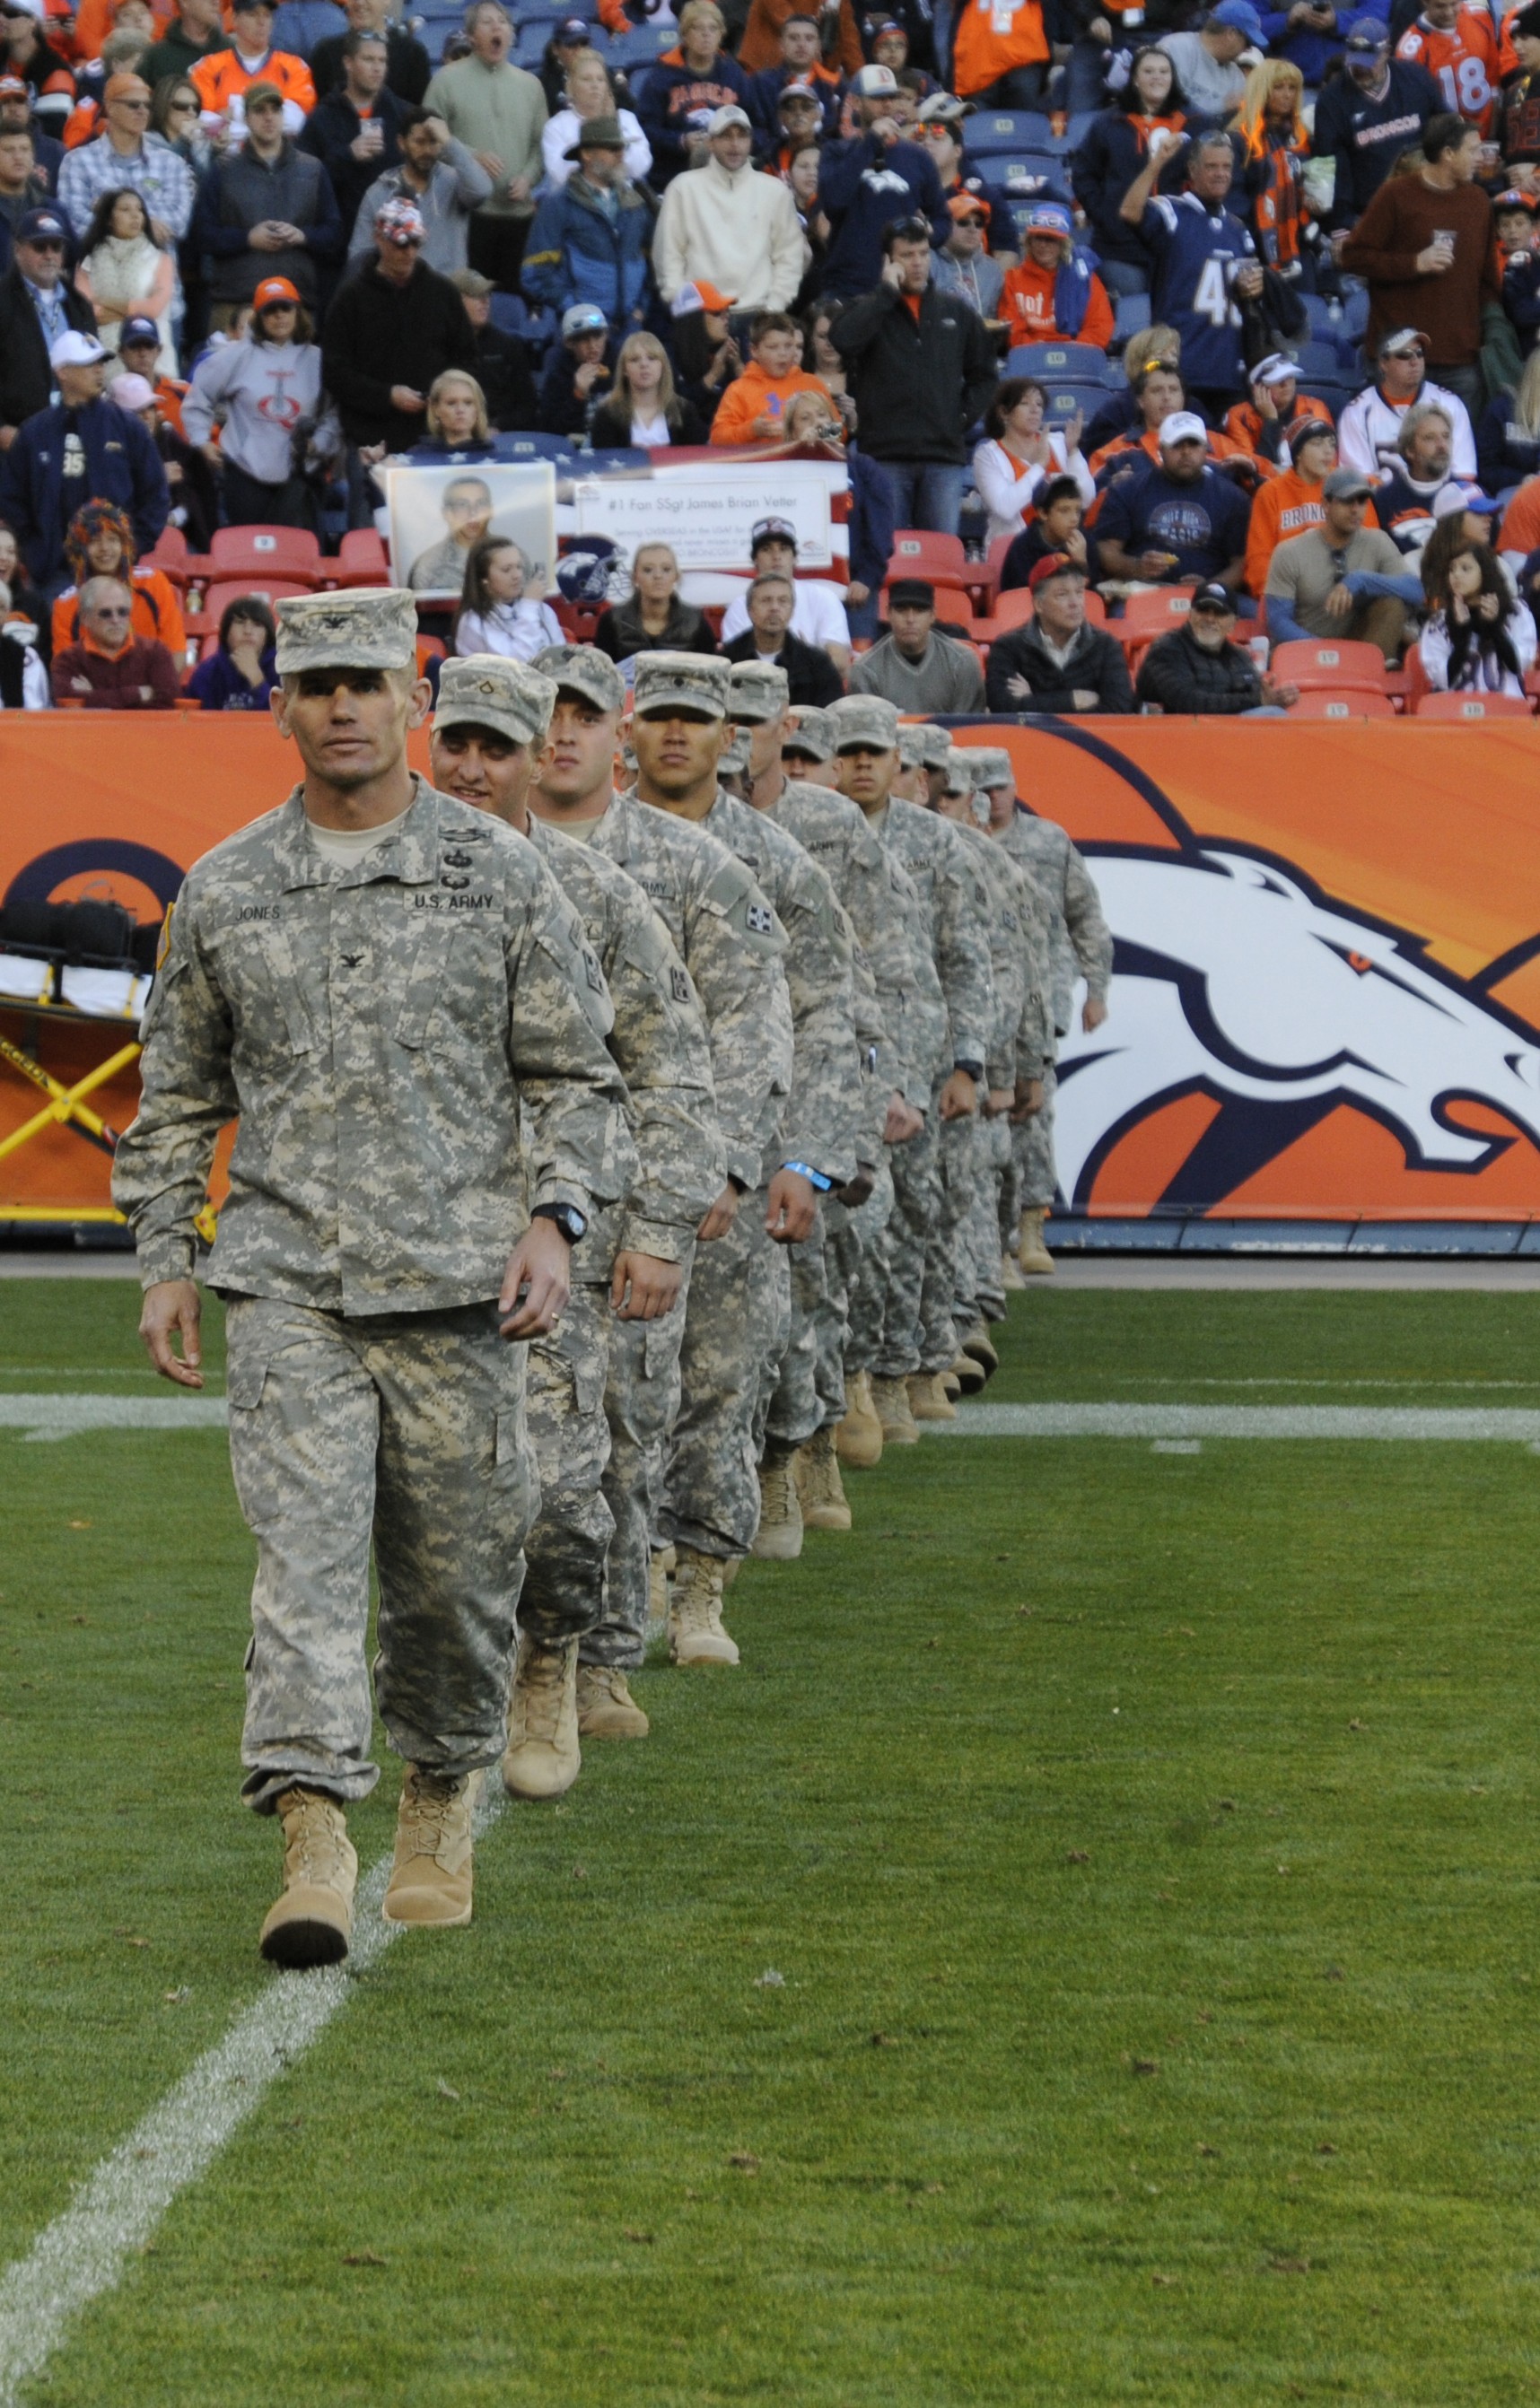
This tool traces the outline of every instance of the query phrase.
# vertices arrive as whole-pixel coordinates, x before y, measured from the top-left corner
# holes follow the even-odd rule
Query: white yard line
[[[354,1976],[368,1970],[402,1931],[380,1914],[392,1860],[387,1856],[376,1863],[357,1887],[353,1948],[346,1967],[276,1976],[230,2029],[92,2172],[66,2209],[39,2235],[29,2253],[0,2273],[0,2408],[16,2408],[22,2386],[39,2372],[89,2303],[118,2286],[128,2258],[145,2247],[176,2196],[202,2175],[278,2079],[305,2055],[352,1995]],[[500,1786],[484,1792],[476,1825],[478,1838],[495,1823],[504,1805]]]
[[[1519,1408],[1469,1408],[1194,1405],[1112,1403],[1014,1404],[960,1405],[956,1422],[921,1424],[923,1435],[943,1439],[1000,1437],[1033,1439],[1100,1438],[1162,1441],[1217,1439],[1348,1442],[1364,1440],[1540,1442],[1540,1411]]]
[[[21,1429],[31,1441],[54,1441],[98,1429],[126,1429],[142,1432],[223,1429],[228,1422],[225,1399],[192,1394],[125,1397],[84,1395],[0,1394],[0,1429]]]

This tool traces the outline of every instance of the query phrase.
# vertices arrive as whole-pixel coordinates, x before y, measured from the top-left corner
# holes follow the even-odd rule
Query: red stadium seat
[[[186,632],[192,641],[216,641],[223,612],[232,602],[252,595],[273,606],[281,598],[307,594],[314,589],[309,582],[287,577],[272,576],[258,580],[256,575],[243,576],[227,573],[208,586],[200,610],[185,612]]]
[[[245,525],[221,528],[213,535],[209,554],[215,576],[223,580],[236,575],[274,576],[295,580],[295,590],[312,590],[325,582],[318,539],[310,530],[278,526]]]
[[[1419,720],[1471,721],[1503,718],[1529,718],[1533,716],[1533,705],[1526,697],[1499,694],[1481,694],[1439,691],[1425,693],[1417,703],[1416,715]]]
[[[152,550],[143,557],[139,565],[158,568],[179,593],[184,590],[188,580],[189,548],[184,535],[179,527],[167,526],[162,533]]]
[[[1383,694],[1385,687],[1385,658],[1377,646],[1363,642],[1306,639],[1281,643],[1274,648],[1270,667],[1275,680],[1300,686],[1338,692],[1358,689]]]
[[[896,534],[888,569],[888,581],[895,576],[911,576],[959,585],[966,583],[970,567],[961,539],[955,536],[923,530],[900,530]]]
[[[390,582],[388,555],[377,530],[367,527],[350,531],[343,536],[336,564],[324,564],[330,568],[331,581],[342,589],[368,586],[387,586]]]
[[[1302,692],[1299,701],[1289,710],[1288,717],[1301,720],[1394,719],[1397,715],[1392,700],[1385,695],[1364,687],[1355,687],[1344,691],[1319,687]]]
[[[1148,591],[1128,596],[1122,618],[1109,623],[1110,631],[1119,639],[1126,651],[1144,650],[1159,637],[1179,628],[1188,615],[1193,586],[1187,585]]]

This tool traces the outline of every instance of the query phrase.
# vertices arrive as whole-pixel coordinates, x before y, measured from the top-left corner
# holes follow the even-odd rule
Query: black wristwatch
[[[954,1062],[954,1069],[965,1073],[977,1084],[983,1082],[985,1066],[981,1063],[969,1060],[959,1059]]]
[[[576,1245],[585,1234],[588,1225],[585,1215],[569,1204],[555,1202],[535,1206],[530,1218],[545,1218],[553,1222],[570,1245]]]

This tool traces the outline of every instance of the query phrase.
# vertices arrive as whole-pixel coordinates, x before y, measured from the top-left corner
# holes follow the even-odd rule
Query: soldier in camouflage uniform
[[[647,1325],[615,1324],[606,1403],[612,1448],[604,1490],[615,1519],[605,1613],[597,1629],[581,1641],[581,1663],[633,1670],[642,1662],[648,1613],[649,1541],[661,1451],[680,1404],[681,1352],[692,1286],[701,1265],[730,1236],[743,1200],[758,1187],[764,1154],[784,1111],[792,1066],[791,1014],[782,961],[786,940],[772,910],[743,866],[703,828],[612,789],[612,765],[620,732],[625,686],[614,665],[594,648],[563,646],[542,652],[534,664],[558,685],[549,747],[529,800],[532,811],[620,864],[645,891],[687,969],[706,1020],[726,1174],[701,1224],[685,1295],[664,1319]],[[736,1661],[736,1650],[721,1624],[721,1576],[719,1569],[675,1583],[669,1640],[675,1662],[702,1664]],[[697,1408],[717,1456],[748,1455],[741,1477],[756,1503],[751,1432],[740,1397],[707,1397]],[[711,790],[719,746],[719,722],[713,724]],[[713,663],[693,655],[693,668],[712,671]]]
[[[794,717],[788,718],[782,738],[782,764],[787,778],[837,792],[833,734],[827,710],[800,705]]]
[[[825,712],[804,712],[797,730],[787,730],[788,676],[777,664],[753,660],[733,666],[730,710],[750,741],[751,801],[799,841],[828,875],[852,928],[855,943],[856,1037],[866,1095],[855,1182],[823,1198],[822,1236],[792,1249],[793,1339],[770,1412],[769,1428],[779,1438],[811,1426],[797,1458],[798,1493],[809,1526],[848,1529],[851,1517],[840,1481],[834,1432],[850,1417],[872,1462],[881,1455],[881,1431],[858,1366],[847,1392],[844,1365],[851,1289],[862,1239],[879,1233],[891,1209],[891,1179],[885,1168],[885,1147],[916,1135],[924,1120],[906,1101],[917,976],[909,932],[919,899],[900,865],[884,850],[856,806],[829,787],[788,778],[783,763],[811,719],[820,724],[808,741],[834,752]],[[813,1406],[798,1375],[811,1381]]]
[[[810,1377],[795,1407],[799,1426],[764,1441],[764,1461],[752,1486],[743,1472],[756,1462],[766,1368],[780,1365],[791,1337],[790,1283],[786,1249],[815,1235],[819,1197],[854,1178],[862,1101],[854,1024],[853,939],[827,876],[786,831],[719,788],[716,768],[728,737],[729,666],[686,654],[641,653],[635,664],[632,740],[639,755],[638,796],[651,806],[702,826],[729,847],[752,875],[784,932],[794,1039],[790,1093],[763,1160],[759,1182],[721,1244],[697,1265],[681,1361],[682,1395],[666,1476],[660,1527],[679,1554],[675,1610],[681,1581],[710,1587],[750,1550],[781,1560],[799,1553],[802,1531],[791,1462],[815,1424],[816,1405]]]
[[[973,865],[957,830],[929,811],[891,796],[900,767],[898,714],[892,705],[873,696],[848,696],[832,705],[842,790],[856,801],[883,841],[903,863],[920,894],[927,936],[946,1007],[945,1041],[932,1067],[931,1108],[924,1133],[891,1155],[896,1203],[880,1253],[861,1268],[860,1287],[882,1321],[871,1389],[886,1440],[912,1443],[917,1435],[906,1383],[916,1371],[931,1375],[947,1370],[957,1353],[952,1309],[959,1196],[943,1186],[939,1132],[947,1123],[974,1114],[992,1038],[995,1006],[986,932],[979,918]]]
[[[247,1802],[283,1820],[285,1890],[262,1927],[262,1953],[282,1966],[336,1962],[348,1952],[356,1865],[342,1810],[375,1785],[366,1641],[371,1540],[380,1588],[376,1694],[392,1744],[408,1759],[385,1916],[408,1924],[464,1924],[472,1913],[471,1811],[482,1770],[503,1753],[523,1538],[537,1504],[519,1346],[554,1326],[569,1293],[569,1255],[597,1205],[625,1194],[634,1174],[623,1085],[604,1043],[612,1020],[603,975],[538,855],[484,814],[443,796],[406,767],[406,733],[426,714],[428,689],[415,675],[416,606],[404,591],[361,591],[287,599],[279,604],[277,724],[299,748],[306,777],[285,803],[194,865],[169,920],[145,1032],[141,1111],[115,1157],[114,1197],[135,1228],[146,1294],[141,1327],[156,1369],[184,1385],[199,1385],[194,1231],[221,1126],[240,1118],[209,1280],[226,1299],[230,1442],[237,1494],[259,1545],[243,1747]]]
[[[1077,970],[1088,986],[1081,1025],[1088,1034],[1105,1022],[1114,945],[1093,881],[1079,852],[1062,828],[1017,802],[1014,774],[989,785],[989,835],[1033,877],[1048,906],[1052,929],[1054,1026],[1058,1039],[1069,1033],[1072,1019],[1074,983]],[[1051,1273],[1054,1266],[1042,1234],[1058,1189],[1052,1143],[1057,1077],[1051,1062],[1044,1073],[1043,1110],[1017,1125],[1015,1154],[1020,1208],[1019,1259],[1022,1270],[1031,1276]]]
[[[529,815],[526,800],[558,688],[538,670],[503,657],[468,656],[443,664],[429,759],[435,786],[493,813],[533,845],[574,910],[576,939],[590,946],[604,971],[615,1017],[608,1047],[626,1082],[638,1176],[622,1206],[598,1211],[573,1256],[571,1295],[559,1328],[529,1349],[528,1418],[540,1480],[540,1510],[525,1544],[527,1570],[519,1610],[520,1643],[502,1780],[512,1796],[544,1799],[565,1793],[581,1770],[579,1715],[585,1712],[597,1735],[646,1736],[647,1719],[629,1695],[624,1672],[578,1666],[580,1640],[602,1619],[607,1554],[614,1524],[601,1486],[611,1450],[605,1409],[612,1312],[624,1320],[655,1323],[677,1302],[697,1225],[720,1189],[724,1174],[706,1030],[686,970],[643,892],[616,864]]]

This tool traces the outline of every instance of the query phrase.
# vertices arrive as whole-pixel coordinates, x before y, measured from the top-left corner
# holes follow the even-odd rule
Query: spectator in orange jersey
[[[1029,108],[1043,94],[1050,54],[1040,0],[967,0],[954,20],[952,88],[957,95],[984,108]]]
[[[292,137],[298,133],[317,99],[309,69],[302,59],[271,48],[274,11],[270,0],[234,0],[232,14],[232,48],[211,53],[193,67],[190,78],[202,101],[204,128],[211,136],[225,125],[238,133],[244,122],[244,97],[250,86],[257,81],[275,87],[283,102],[283,133]]]
[[[1257,458],[1275,466],[1287,461],[1288,445],[1302,422],[1313,420],[1331,425],[1331,415],[1323,401],[1299,392],[1297,364],[1282,352],[1268,355],[1248,372],[1252,398],[1232,407],[1226,417],[1224,433]]]
[[[1099,277],[1075,249],[1071,213],[1061,204],[1048,201],[1036,203],[1025,217],[1024,259],[1006,273],[998,312],[1008,324],[1015,343],[1052,340],[1085,343],[1104,351],[1112,340],[1115,321],[1112,304]]]
[[[1245,586],[1252,595],[1262,595],[1273,554],[1280,542],[1325,522],[1324,482],[1337,466],[1336,437],[1329,422],[1307,418],[1297,423],[1290,445],[1291,462],[1260,486],[1253,500],[1245,552]],[[1363,524],[1373,529],[1379,524],[1371,503],[1365,506]]]
[[[116,578],[129,587],[132,600],[131,631],[134,637],[165,644],[180,668],[185,657],[187,638],[182,612],[175,590],[159,568],[136,565],[132,527],[127,513],[108,503],[94,500],[79,509],[65,536],[65,556],[74,580],[53,603],[50,650],[55,652],[80,639],[79,595],[92,577]]]
[[[1485,138],[1490,129],[1502,78],[1497,37],[1487,8],[1466,5],[1466,0],[1424,0],[1423,10],[1396,45],[1395,57],[1422,66],[1441,89],[1446,108],[1476,128]]]

